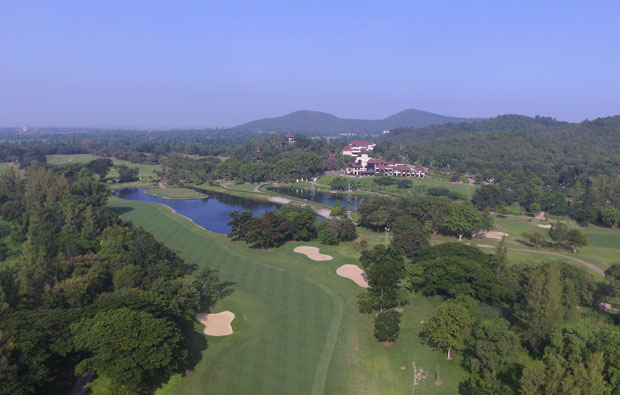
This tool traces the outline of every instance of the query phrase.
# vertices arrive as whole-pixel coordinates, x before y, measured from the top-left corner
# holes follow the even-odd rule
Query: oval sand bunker
[[[365,272],[355,265],[349,264],[345,264],[337,269],[336,273],[340,276],[346,278],[350,279],[360,286],[360,287],[369,288],[369,285],[366,279],[367,277]]]
[[[200,313],[196,315],[196,319],[202,324],[205,325],[204,334],[211,336],[225,336],[233,334],[231,323],[235,317],[234,313],[227,311],[214,314]]]
[[[294,252],[306,255],[310,259],[316,261],[328,261],[334,259],[329,255],[321,254],[319,248],[315,247],[307,246],[301,246],[297,247],[293,250]]]

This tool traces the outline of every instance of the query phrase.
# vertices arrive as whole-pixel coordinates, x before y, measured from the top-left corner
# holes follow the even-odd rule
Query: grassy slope
[[[146,191],[146,193],[159,196],[170,199],[192,199],[206,197],[206,195],[191,189],[185,188],[170,187],[165,189],[157,188],[152,188]]]
[[[319,245],[314,243],[288,243],[282,248],[266,251],[249,249],[244,244],[231,242],[224,236],[205,231],[160,205],[112,199],[110,204],[126,219],[142,226],[171,248],[181,253],[188,263],[220,268],[221,279],[234,282],[234,293],[219,302],[214,311],[232,310],[237,316],[233,323],[234,335],[221,338],[208,338],[209,346],[198,365],[184,377],[176,376],[159,392],[164,394],[181,393],[312,393],[401,394],[410,393],[413,375],[411,365],[415,360],[417,367],[433,373],[437,365],[441,367],[443,386],[434,387],[432,373],[415,390],[420,393],[456,393],[458,382],[467,375],[458,360],[446,361],[442,353],[435,351],[420,343],[418,336],[422,320],[426,320],[440,299],[416,297],[405,308],[400,338],[393,347],[386,347],[372,337],[372,316],[358,314],[355,297],[362,291],[354,283],[335,274],[336,268],[345,263],[357,264],[359,255],[349,243],[333,247],[320,246],[321,252],[335,256],[333,261],[315,262],[291,251],[298,245]]]

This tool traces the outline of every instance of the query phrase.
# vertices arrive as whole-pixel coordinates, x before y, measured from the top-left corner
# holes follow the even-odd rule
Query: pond
[[[368,200],[367,197],[358,196],[352,193],[334,193],[305,189],[297,189],[293,187],[270,187],[267,189],[285,195],[287,195],[332,206],[336,205],[337,202],[351,210],[357,210],[360,204]]]
[[[161,197],[150,195],[146,193],[147,188],[125,188],[114,190],[117,198],[129,200],[151,202],[163,204],[171,208],[179,214],[189,218],[199,225],[210,231],[223,234],[228,234],[232,228],[227,224],[230,220],[229,214],[234,211],[251,211],[255,216],[261,215],[266,211],[277,209],[277,205],[270,203],[240,198],[223,194],[210,195],[210,197],[199,199],[177,200],[165,199]]]

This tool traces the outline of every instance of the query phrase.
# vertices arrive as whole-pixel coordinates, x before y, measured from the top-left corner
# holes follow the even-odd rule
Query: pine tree
[[[518,309],[516,314],[523,328],[523,338],[526,344],[533,350],[539,350],[545,343],[552,332],[563,319],[566,311],[562,302],[562,285],[560,277],[560,269],[558,263],[550,263],[543,268],[533,271],[529,279],[529,282],[526,288],[524,301]]]

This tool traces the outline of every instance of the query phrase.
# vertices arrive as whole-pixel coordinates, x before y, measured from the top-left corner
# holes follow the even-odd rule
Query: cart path
[[[592,264],[583,260],[570,256],[554,252],[548,251],[542,251],[527,249],[513,248],[509,248],[506,250],[510,251],[530,253],[554,256],[569,259],[579,263],[591,269],[600,275],[605,277],[604,271]],[[496,248],[492,246],[478,245],[479,248]]]

